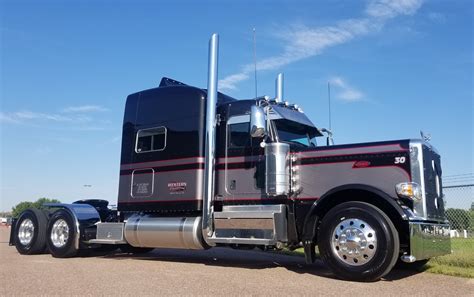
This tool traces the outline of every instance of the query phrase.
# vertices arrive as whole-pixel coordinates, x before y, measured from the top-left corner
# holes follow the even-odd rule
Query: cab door
[[[263,150],[259,145],[262,139],[254,138],[250,136],[250,115],[241,115],[230,117],[226,124],[225,177],[225,198],[233,200],[258,200],[264,198],[264,161]]]

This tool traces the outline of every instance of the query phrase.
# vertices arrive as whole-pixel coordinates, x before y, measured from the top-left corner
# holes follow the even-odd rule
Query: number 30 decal
[[[401,157],[395,157],[395,161],[394,164],[401,164],[405,163],[406,159],[407,158],[403,156]]]

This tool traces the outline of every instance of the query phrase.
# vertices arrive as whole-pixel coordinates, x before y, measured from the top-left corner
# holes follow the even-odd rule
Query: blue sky
[[[432,135],[432,142],[441,153],[445,175],[465,174],[474,172],[473,138],[473,3],[467,0],[439,1],[403,0],[336,1],[203,1],[78,1],[8,1],[0,0],[1,51],[0,55],[1,191],[0,210],[8,210],[19,201],[36,199],[44,196],[68,202],[85,198],[103,198],[115,203],[117,197],[122,117],[125,97],[130,93],[157,86],[163,75],[200,87],[206,87],[208,38],[213,31],[220,34],[219,90],[238,98],[254,97],[252,27],[257,29],[258,95],[274,96],[274,80],[278,72],[285,72],[285,99],[301,106],[318,127],[327,127],[327,81],[332,84],[332,123],[336,144],[410,138],[418,138],[420,129]]]

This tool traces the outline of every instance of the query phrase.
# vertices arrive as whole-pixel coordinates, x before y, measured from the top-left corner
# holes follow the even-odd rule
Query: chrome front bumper
[[[409,222],[410,246],[410,255],[403,255],[400,260],[407,262],[412,262],[452,253],[451,252],[450,229],[448,224],[441,224],[418,222]]]

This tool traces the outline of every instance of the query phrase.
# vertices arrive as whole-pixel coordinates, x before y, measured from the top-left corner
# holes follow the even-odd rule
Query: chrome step
[[[214,212],[214,233],[208,240],[214,243],[241,244],[274,245],[280,242],[287,242],[287,236],[286,205],[259,205],[237,206],[224,206],[222,212]]]
[[[276,240],[268,239],[248,238],[225,238],[219,237],[221,238],[215,237],[211,237],[207,239],[214,243],[233,244],[241,244],[262,245],[276,245],[277,241]]]
[[[110,240],[96,239],[92,239],[88,241],[85,243],[92,244],[109,244],[113,245],[122,244],[126,244],[128,243],[124,240]]]
[[[127,243],[124,237],[124,223],[119,223],[101,222],[96,224],[97,228],[96,235],[96,239],[92,239],[86,242],[88,243],[95,244],[123,244]]]

